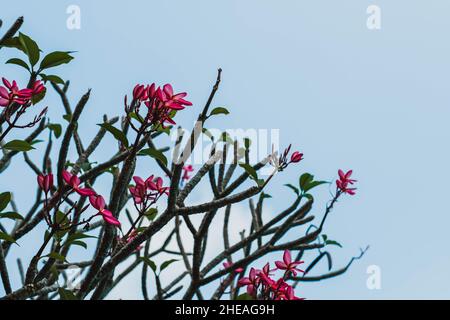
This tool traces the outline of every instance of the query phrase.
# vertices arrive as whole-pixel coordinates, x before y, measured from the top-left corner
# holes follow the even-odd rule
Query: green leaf
[[[40,50],[38,46],[35,41],[28,36],[22,33],[19,33],[19,40],[23,48],[29,59],[31,65],[33,66],[39,61],[40,55]]]
[[[291,184],[285,184],[285,186],[290,187],[288,188],[292,189],[298,196],[300,193],[299,189]]]
[[[165,269],[171,264],[174,262],[179,261],[176,259],[171,259],[169,260],[168,260],[162,263],[160,267],[160,272],[161,272]]]
[[[0,213],[0,219],[5,218],[13,220],[24,220],[23,216],[16,212],[3,212],[5,213]]]
[[[314,176],[308,173],[304,173],[304,175],[303,173],[299,179],[299,185],[300,189],[304,191],[306,186],[312,181],[313,181]]]
[[[58,76],[54,75],[46,75],[41,73],[40,75],[44,82],[48,82],[49,81],[58,84],[65,84],[64,80]]]
[[[0,233],[0,240],[4,240],[12,243],[16,243],[15,239],[9,235],[5,233],[1,232]]]
[[[85,249],[87,249],[87,244],[85,242],[78,240],[77,241],[73,241],[71,244],[71,245],[75,245],[83,247]]]
[[[14,38],[10,38],[3,41],[0,47],[16,48],[17,49],[25,53],[26,55],[26,53],[19,40],[19,37],[12,37]]]
[[[55,124],[49,123],[47,127],[52,131],[53,131],[55,137],[58,138],[61,136],[62,131],[62,127],[61,125],[56,123]]]
[[[155,208],[152,208],[148,209],[145,213],[146,218],[150,221],[153,221],[157,215],[158,214],[158,210]]]
[[[209,116],[223,114],[228,115],[229,113],[229,112],[226,108],[222,107],[218,107],[214,108],[211,112]]]
[[[152,260],[147,257],[141,257],[140,260],[142,261],[150,267],[153,271],[154,272],[156,272],[157,267],[155,263]]]
[[[26,141],[22,140],[12,140],[4,145],[3,148],[4,149],[15,151],[21,151],[26,152],[31,150],[35,148],[32,145]]]
[[[268,198],[272,198],[273,197],[269,194],[262,192],[260,196],[260,197],[264,199]]]
[[[244,163],[240,163],[239,166],[240,166],[255,180],[259,179],[258,178],[256,170],[249,164]]]
[[[334,245],[339,247],[342,248],[342,245],[338,242],[334,240],[329,240],[327,235],[322,235],[323,240],[326,246],[327,245]]]
[[[116,128],[112,125],[106,122],[102,124],[98,124],[99,126],[103,128],[109,132],[118,140],[127,148],[128,148],[129,144],[126,136],[122,131]]]
[[[73,244],[80,245],[80,244],[75,243],[81,239],[92,238],[96,238],[95,236],[87,235],[83,233],[79,232],[69,235],[64,244],[64,246],[70,245]]]
[[[139,152],[138,155],[147,155],[155,159],[160,160],[166,167],[168,162],[166,156],[159,150],[152,148],[146,148],[148,149],[144,149]]]
[[[6,61],[6,64],[14,64],[22,67],[29,71],[30,71],[30,69],[27,63],[21,59],[17,58],[13,58]]]
[[[42,70],[54,67],[62,64],[66,64],[70,62],[73,58],[69,53],[69,52],[56,51],[50,53],[45,56],[41,62],[39,69]]]
[[[326,181],[312,181],[307,184],[307,186],[302,190],[305,192],[306,192],[320,185],[330,183]]]
[[[34,145],[42,142],[45,140],[40,139],[36,139],[34,140],[29,144]]]
[[[58,292],[61,300],[78,300],[77,298],[72,291],[62,288],[58,288]]]
[[[64,114],[66,115],[63,115],[63,119],[64,119],[68,122],[70,123],[72,118],[72,115],[68,114]]]
[[[62,262],[66,262],[66,260],[65,256],[62,255],[56,252],[52,252],[45,256],[46,257],[47,257],[51,259],[57,260]]]
[[[235,299],[238,300],[253,300],[252,296],[247,293],[244,293],[240,295]]]
[[[0,212],[4,210],[7,206],[11,200],[11,193],[9,192],[4,192],[0,194]]]

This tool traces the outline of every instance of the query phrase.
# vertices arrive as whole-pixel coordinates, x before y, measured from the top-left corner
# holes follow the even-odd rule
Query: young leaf
[[[36,42],[26,35],[22,33],[19,33],[19,40],[23,48],[29,59],[31,65],[33,66],[39,61],[40,55],[40,50]]]
[[[256,170],[249,164],[243,163],[238,164],[255,180],[259,179],[258,178]]]
[[[0,194],[0,212],[4,210],[7,206],[11,200],[11,193],[9,192],[4,192]]]
[[[49,125],[48,123],[48,128],[52,131],[53,131],[55,137],[58,138],[61,136],[62,130],[62,126],[59,124],[54,124],[50,123]]]
[[[292,189],[298,196],[300,193],[299,189],[291,184],[285,184],[285,186],[290,187],[288,188]]]
[[[40,75],[42,79],[45,82],[49,81],[58,84],[65,84],[64,80],[58,76],[54,75],[46,75],[41,73]]]
[[[158,211],[156,208],[151,208],[149,209],[145,212],[145,214],[146,218],[150,221],[153,221],[157,215]]]
[[[214,108],[211,112],[209,116],[223,114],[228,115],[229,113],[229,112],[226,108],[222,107],[218,107]]]
[[[140,260],[141,260],[150,267],[153,271],[154,272],[156,272],[157,267],[155,263],[150,259],[147,257],[141,257]]]
[[[342,245],[336,241],[332,240],[329,240],[327,235],[322,235],[323,240],[326,246],[327,245],[334,245],[338,246],[342,248]]]
[[[24,218],[19,213],[15,212],[2,212],[4,213],[0,213],[0,219],[5,218],[13,220],[23,220]]]
[[[52,252],[45,256],[51,259],[57,260],[63,262],[67,261],[66,260],[66,258],[62,255],[56,252]]]
[[[159,160],[165,165],[167,165],[168,161],[165,155],[159,150],[152,148],[146,148],[148,149],[144,149],[139,152],[138,155],[147,155],[155,159]]]
[[[3,148],[4,149],[15,151],[21,151],[26,152],[31,150],[35,148],[32,145],[26,141],[22,140],[12,140],[4,145]]]
[[[26,70],[30,71],[30,69],[27,63],[24,61],[18,58],[13,58],[6,61],[6,64],[13,64],[18,65],[26,69]]]
[[[9,235],[5,233],[1,232],[0,233],[0,240],[4,240],[8,242],[15,243],[16,243],[15,239]]]
[[[68,52],[55,51],[50,53],[45,56],[41,62],[39,69],[42,70],[54,67],[62,64],[66,64],[70,62],[73,58]]]
[[[172,259],[168,260],[162,263],[160,267],[160,272],[161,272],[171,264],[174,262],[179,261],[176,259]]]
[[[109,132],[118,140],[127,148],[128,148],[129,144],[126,136],[122,131],[116,128],[112,125],[106,122],[102,124],[98,124],[99,126],[103,128]]]

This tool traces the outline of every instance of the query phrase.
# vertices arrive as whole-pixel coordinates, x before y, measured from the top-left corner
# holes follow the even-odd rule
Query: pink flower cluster
[[[41,81],[35,81],[31,89],[28,88],[20,89],[19,88],[16,81],[12,81],[12,83],[5,78],[2,78],[2,83],[3,81],[4,86],[0,86],[0,107],[6,107],[12,104],[12,103],[16,103],[20,105],[24,105],[31,101],[32,97],[42,92],[45,88]]]
[[[106,209],[106,204],[104,198],[96,193],[93,189],[87,188],[80,188],[80,179],[75,175],[73,175],[67,171],[63,171],[62,175],[65,182],[77,193],[81,196],[88,196],[91,204],[98,212],[96,215],[101,215],[105,222],[114,226],[119,227],[121,225],[117,218],[115,218],[111,212]]]
[[[146,106],[147,110],[144,122],[156,126],[160,124],[164,127],[165,123],[175,124],[173,117],[173,112],[181,110],[185,108],[185,106],[191,106],[192,103],[184,99],[188,94],[184,92],[180,93],[174,93],[172,86],[170,84],[166,84],[162,87],[156,87],[155,83],[148,85],[143,85],[139,84],[134,87],[133,92],[133,99],[130,105],[127,104],[127,96],[125,96],[125,108],[128,115],[131,112],[139,113],[139,109],[142,102]]]
[[[133,178],[135,185],[128,188],[133,198],[135,205],[140,205],[141,208],[140,211],[144,211],[153,204],[164,194],[169,195],[169,187],[163,187],[163,178],[152,175],[144,181],[141,177],[135,176]]]
[[[271,156],[269,160],[272,166],[276,167],[280,171],[281,171],[287,168],[289,164],[293,163],[297,163],[303,160],[303,153],[296,151],[291,154],[290,159],[289,158],[289,153],[291,148],[290,144],[284,151],[282,155],[281,155],[279,159],[273,155]]]
[[[355,195],[355,192],[356,188],[350,186],[354,184],[357,180],[352,179],[350,178],[352,174],[352,169],[345,173],[341,170],[338,170],[339,179],[337,180],[336,181],[336,185],[338,189],[339,190],[343,193],[346,193],[351,195]]]
[[[104,198],[100,195],[90,188],[84,188],[80,187],[81,181],[77,176],[72,174],[65,170],[62,173],[62,177],[66,184],[70,186],[72,190],[79,194],[81,196],[88,196],[91,204],[98,212],[95,216],[100,215],[102,216],[105,222],[114,226],[119,227],[121,226],[120,222],[113,215],[110,211],[106,209],[106,204]],[[37,179],[39,187],[47,194],[53,186],[53,174],[49,173],[50,174],[44,174],[38,175]]]
[[[285,250],[282,261],[275,261],[276,268],[271,270],[268,262],[261,270],[253,268],[251,268],[248,276],[241,278],[238,282],[238,286],[246,286],[247,292],[253,299],[264,300],[301,300],[301,298],[295,296],[294,288],[285,281],[292,275],[295,276],[299,272],[304,272],[296,267],[304,261],[292,261],[291,255],[289,250]],[[272,272],[277,270],[285,271],[282,277],[276,280],[273,277]]]

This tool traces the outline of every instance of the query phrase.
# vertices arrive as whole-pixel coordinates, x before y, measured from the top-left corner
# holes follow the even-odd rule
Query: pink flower
[[[5,107],[14,102],[22,105],[27,103],[31,98],[33,94],[33,90],[25,88],[26,89],[19,89],[16,81],[9,82],[6,78],[2,78],[2,81],[5,86],[6,87],[0,86],[0,106]]]
[[[148,93],[147,88],[143,85],[138,84],[134,87],[133,92],[133,99],[136,100],[146,100],[148,97]]]
[[[223,263],[224,268],[228,268],[232,266],[233,264],[232,262],[228,261],[227,261]],[[243,268],[238,268],[234,269],[235,274],[236,273],[240,273],[243,272]]]
[[[39,187],[46,193],[48,193],[53,186],[53,174],[50,173],[46,175],[44,174],[42,174],[38,175],[37,179]]]
[[[163,187],[163,182],[162,178],[152,175],[144,181],[141,177],[136,176],[132,177],[136,185],[128,187],[130,192],[136,205],[141,205],[141,209],[144,211],[146,210],[153,204],[164,194],[168,195],[169,187]]]
[[[275,264],[279,270],[285,270],[285,274],[291,273],[295,276],[297,275],[297,271],[299,272],[303,272],[303,270],[297,269],[297,266],[303,263],[303,261],[299,261],[295,262],[292,261],[291,255],[289,250],[285,250],[283,256],[283,261],[276,261]]]
[[[287,168],[289,164],[293,163],[297,163],[301,161],[303,158],[303,153],[298,152],[300,151],[295,151],[291,156],[289,160],[288,161],[288,156],[291,149],[291,145],[289,145],[283,152],[279,158],[274,154],[270,157],[269,161],[271,165],[278,169],[278,171],[281,171]]]
[[[111,212],[105,208],[106,205],[104,199],[101,195],[97,195],[93,194],[95,195],[90,195],[89,200],[91,204],[94,208],[98,210],[98,214],[100,214],[103,218],[105,222],[114,226],[120,227],[121,225],[117,218],[115,218]]]
[[[39,94],[45,90],[44,84],[39,80],[38,80],[34,82],[32,89],[32,96],[38,95]]]
[[[356,188],[349,187],[349,185],[353,185],[357,180],[352,179],[350,178],[352,174],[352,169],[345,173],[341,170],[338,170],[339,179],[337,180],[336,181],[336,185],[339,190],[344,193],[350,194],[351,195],[355,195],[355,192]]]
[[[188,166],[184,166],[183,169],[182,181],[186,181],[190,179],[189,173],[194,171],[194,169],[192,165],[186,165]]]
[[[291,155],[291,159],[290,162],[292,163],[296,163],[300,162],[303,158],[303,153],[301,153],[297,151],[296,151]]]
[[[125,95],[125,109],[128,114],[131,112],[139,113],[139,109],[142,102],[147,108],[147,114],[144,118],[147,124],[155,126],[161,125],[164,127],[164,123],[176,124],[172,119],[174,115],[173,111],[181,110],[193,104],[183,98],[187,95],[186,92],[174,94],[172,86],[169,84],[164,85],[163,88],[157,87],[154,83],[146,86],[140,84],[136,85],[133,90],[133,101],[129,107],[127,103],[127,98]]]
[[[96,194],[95,191],[89,188],[81,188],[79,187],[80,183],[81,183],[79,178],[75,175],[70,174],[68,171],[64,170],[62,174],[64,180],[68,185],[72,187],[72,189],[80,195],[83,196],[91,196]]]
[[[32,97],[42,92],[45,88],[43,84],[40,80],[34,82],[31,89],[25,88],[20,90],[16,81],[12,81],[12,83],[5,78],[2,78],[2,81],[5,87],[0,86],[0,106],[5,107],[14,102],[23,105],[29,102]]]
[[[188,94],[184,92],[176,94],[173,93],[173,89],[171,85],[169,84],[165,84],[162,91],[160,91],[159,96],[160,94],[160,99],[164,102],[164,106],[174,110],[180,110],[184,109],[184,106],[190,106],[193,104],[192,103],[182,98],[184,98]]]
[[[249,277],[244,277],[239,280],[238,283],[239,286],[247,286],[247,293],[252,296],[256,296],[256,292],[258,285],[259,287],[260,280],[258,276],[257,275],[257,270],[252,267],[249,273]]]

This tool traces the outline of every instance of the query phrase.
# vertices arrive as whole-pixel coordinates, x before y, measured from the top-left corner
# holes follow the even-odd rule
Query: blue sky
[[[58,68],[58,74],[72,82],[70,97],[75,99],[91,87],[92,93],[88,114],[82,118],[81,131],[86,140],[94,133],[103,113],[114,115],[121,114],[123,97],[135,83],[171,82],[177,90],[188,92],[196,112],[184,112],[178,122],[190,127],[208,94],[218,67],[223,67],[223,82],[215,101],[215,106],[225,106],[232,112],[227,118],[213,119],[209,126],[223,128],[246,128],[279,129],[282,145],[292,144],[305,153],[305,161],[280,177],[268,190],[274,197],[269,206],[275,210],[287,205],[291,195],[281,184],[294,181],[304,171],[310,172],[323,179],[334,180],[338,168],[353,169],[358,182],[358,194],[340,202],[327,223],[326,233],[345,247],[332,249],[337,267],[343,265],[365,245],[371,246],[366,256],[354,264],[347,274],[325,282],[302,285],[301,295],[313,299],[450,298],[450,254],[448,250],[448,228],[450,217],[447,207],[450,154],[447,147],[450,136],[448,127],[450,91],[448,85],[450,46],[444,37],[450,26],[448,1],[383,1],[379,0],[317,1],[268,1],[264,0],[230,1],[133,1],[115,5],[109,1],[19,1],[1,8],[1,17],[7,25],[22,14],[26,21],[22,31],[32,36],[44,50],[76,50],[75,59],[69,66]],[[27,204],[32,175],[17,163],[0,176],[1,189],[9,188],[26,198],[23,203]],[[66,8],[73,4],[81,8],[81,30],[66,29]],[[366,26],[368,5],[378,5],[381,9],[381,30],[369,30]],[[381,290],[368,290],[366,268],[377,264],[381,269]],[[329,196],[327,187],[317,191],[315,214],[320,215]],[[1,64],[0,75],[24,80],[26,75],[14,67]],[[56,122],[61,106],[53,93],[46,101]],[[10,54],[2,50],[2,64]]]

